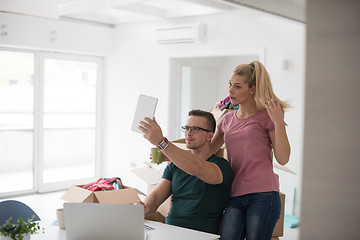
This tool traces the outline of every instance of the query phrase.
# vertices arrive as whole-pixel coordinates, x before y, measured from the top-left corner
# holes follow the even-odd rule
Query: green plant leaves
[[[35,214],[31,219],[27,219],[27,221],[24,221],[20,216],[18,219],[16,224],[13,223],[13,218],[11,217],[7,220],[5,224],[3,224],[0,228],[0,235],[2,235],[6,237],[9,237],[14,240],[23,240],[24,234],[31,234],[29,235],[37,234],[39,233],[41,229],[38,222],[31,222],[35,219]],[[42,229],[42,232],[44,232],[44,229]]]

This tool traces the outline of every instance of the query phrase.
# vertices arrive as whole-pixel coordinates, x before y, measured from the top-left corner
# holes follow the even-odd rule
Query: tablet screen
[[[158,100],[157,98],[152,97],[141,94],[140,93],[138,100],[136,109],[131,129],[131,130],[142,134],[144,133],[140,130],[138,128],[140,124],[140,121],[144,121],[144,118],[147,117],[152,119],[154,116]]]

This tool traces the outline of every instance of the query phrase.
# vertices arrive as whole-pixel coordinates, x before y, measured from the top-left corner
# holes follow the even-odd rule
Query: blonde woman
[[[262,63],[255,61],[249,64],[243,64],[236,67],[229,82],[229,92],[232,105],[239,105],[239,109],[226,114],[220,121],[211,144],[214,151],[225,143],[228,155],[228,160],[233,170],[233,179],[230,199],[223,218],[221,233],[221,240],[243,240],[246,236],[246,240],[270,240],[276,223],[280,215],[281,204],[279,194],[279,176],[273,172],[272,151],[278,163],[284,165],[289,161],[290,147],[286,131],[286,125],[284,121],[284,110],[290,106],[281,100],[274,94],[269,76]]]

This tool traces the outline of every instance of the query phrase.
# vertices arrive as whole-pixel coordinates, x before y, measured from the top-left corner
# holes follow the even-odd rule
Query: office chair
[[[32,220],[35,221],[41,220],[40,219],[36,213],[29,207],[25,204],[21,202],[14,200],[8,200],[0,202],[0,226],[1,226],[6,223],[6,219],[7,221],[11,216],[13,219],[13,223],[16,223],[19,217],[20,217],[25,221],[32,218],[34,214],[35,218]]]

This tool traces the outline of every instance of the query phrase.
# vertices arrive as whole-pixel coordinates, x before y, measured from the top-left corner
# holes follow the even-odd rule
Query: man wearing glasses
[[[163,173],[162,180],[154,190],[149,195],[144,202],[139,202],[144,205],[145,215],[150,215],[154,214],[159,206],[172,194],[172,204],[170,210],[166,219],[166,223],[178,226],[216,234],[218,231],[219,223],[228,200],[231,187],[232,177],[232,171],[230,165],[225,159],[214,155],[211,149],[210,144],[216,128],[216,122],[213,115],[209,112],[198,110],[193,110],[189,112],[189,116],[186,125],[181,128],[185,133],[186,146],[190,151],[179,148],[170,142],[164,137],[161,129],[155,119],[145,118],[145,121],[141,121],[139,129],[144,133],[144,137],[151,143],[158,147],[171,162],[166,168]]]

